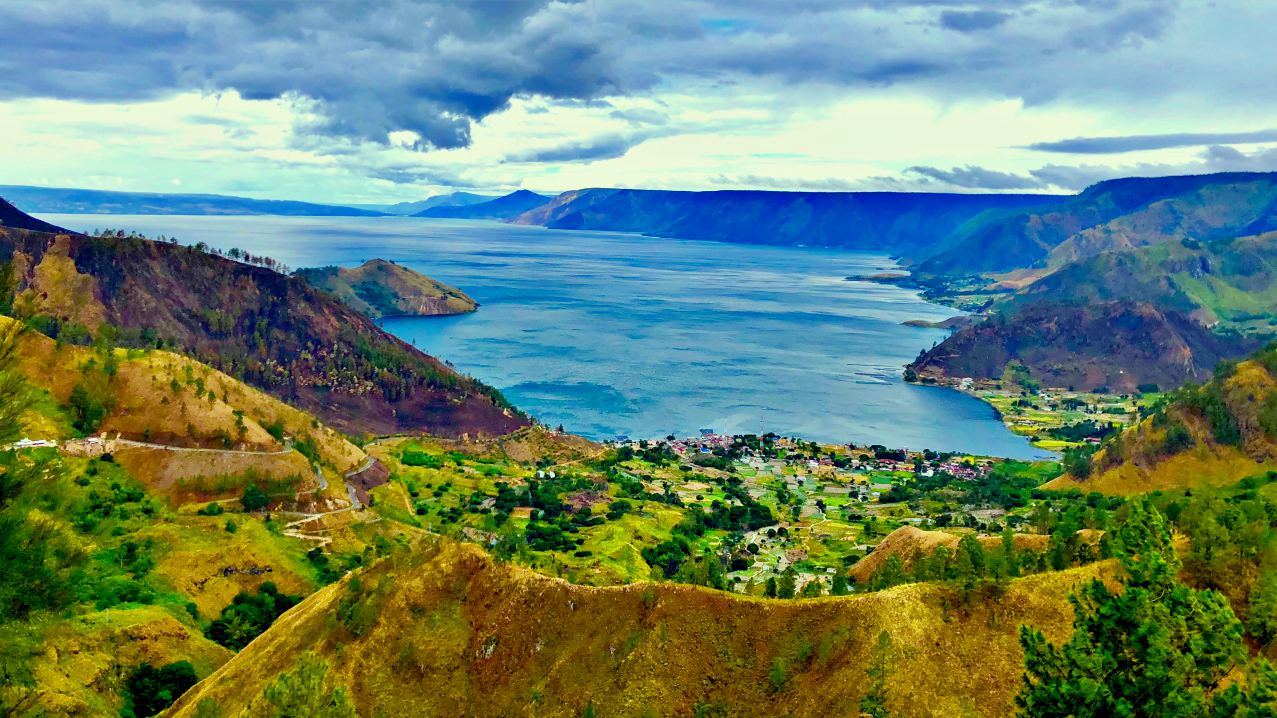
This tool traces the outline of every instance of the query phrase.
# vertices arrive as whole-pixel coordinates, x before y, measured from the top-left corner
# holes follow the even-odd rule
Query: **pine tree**
[[[253,711],[245,714],[265,716],[269,718],[354,718],[356,714],[346,689],[342,686],[328,691],[324,686],[329,664],[312,652],[307,652],[301,657],[293,670],[283,673],[270,685],[264,689],[262,696],[265,705],[253,707]]]
[[[1221,593],[1191,589],[1177,580],[1178,561],[1171,543],[1171,534],[1165,519],[1144,500],[1133,504],[1128,520],[1115,533],[1113,544],[1125,574],[1123,589],[1114,592],[1097,579],[1069,598],[1075,607],[1074,634],[1061,648],[1050,644],[1042,633],[1022,626],[1020,639],[1025,651],[1024,686],[1016,699],[1022,716],[1087,718],[1104,716],[1169,717],[1208,715],[1219,683],[1246,654],[1242,641],[1242,626]],[[1217,698],[1236,697],[1235,692],[1226,692]]]
[[[794,598],[796,591],[796,573],[792,566],[783,572],[777,586],[777,597],[784,599],[789,599]]]
[[[859,707],[862,716],[867,716],[871,718],[885,718],[890,715],[887,705],[887,682],[892,652],[892,641],[888,632],[884,630],[879,635],[873,653],[871,664],[866,673],[870,680],[869,688],[861,699]]]

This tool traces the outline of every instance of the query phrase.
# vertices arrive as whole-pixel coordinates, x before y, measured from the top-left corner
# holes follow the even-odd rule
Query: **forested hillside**
[[[301,408],[314,412],[333,426],[352,433],[387,433],[416,430],[445,435],[509,432],[527,422],[496,391],[458,373],[380,329],[366,317],[297,277],[214,254],[201,246],[188,247],[115,233],[95,237],[0,228],[0,261],[7,268],[3,308],[57,339],[84,343],[103,336],[122,346],[176,348]]]

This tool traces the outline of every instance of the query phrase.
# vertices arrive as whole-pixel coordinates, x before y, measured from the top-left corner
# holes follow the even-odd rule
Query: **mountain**
[[[704,192],[615,189],[586,189],[561,194],[544,206],[533,209],[511,220],[515,223],[541,225],[553,228],[635,232],[653,236],[757,244],[834,247],[890,251],[895,256],[910,256],[984,213],[1055,206],[1067,198],[1045,195],[997,195],[870,192],[789,192],[729,190]]]
[[[938,584],[916,584],[858,597],[781,601],[754,599],[687,585],[651,583],[605,588],[582,587],[492,559],[477,547],[445,541],[398,554],[307,598],[218,670],[180,698],[169,716],[258,714],[261,691],[309,650],[328,662],[329,685],[347,685],[357,715],[577,716],[702,715],[851,715],[868,689],[878,634],[888,631],[894,647],[890,706],[893,715],[1010,715],[1021,672],[1020,625],[1030,622],[1056,641],[1069,630],[1072,612],[1065,596],[1080,582],[1107,570],[1104,564],[1009,581],[996,607],[977,600],[955,611],[953,590]]]
[[[509,219],[547,203],[552,198],[524,190],[519,190],[510,194],[483,202],[461,206],[440,206],[424,210],[413,215],[419,217],[473,219]]]
[[[1141,422],[1106,440],[1089,462],[1048,484],[1048,488],[1090,491],[1127,495],[1151,491],[1229,485],[1249,477],[1277,470],[1277,346],[1271,345],[1240,362],[1220,364],[1213,378],[1204,385],[1186,387],[1167,396],[1165,402]]]
[[[449,315],[472,312],[479,306],[476,302],[459,290],[395,263],[374,258],[355,268],[324,267],[301,269],[293,273],[315,287],[335,296],[365,315],[375,319],[387,316],[428,316]]]
[[[95,237],[0,228],[0,263],[8,264],[8,289],[1,297],[14,315],[39,324],[53,337],[104,337],[128,346],[172,347],[318,416],[333,427],[351,433],[425,432],[446,435],[506,433],[527,423],[495,390],[469,378],[381,330],[372,321],[335,298],[310,286],[305,280],[187,247],[130,237]]]
[[[1009,307],[1020,308],[1045,302],[1084,304],[1111,301],[1143,301],[1193,317],[1197,322],[1212,327],[1262,335],[1277,333],[1277,231],[1260,235],[1203,242],[1191,239],[1168,241],[1135,250],[1106,252],[1070,263],[1023,288],[1003,303]]]
[[[914,268],[917,273],[942,275],[1000,272],[1035,266],[1056,267],[1100,253],[1189,238],[1201,241],[1262,233],[1277,228],[1277,173],[1223,173],[1207,175],[1118,179],[1101,182],[1047,210],[1032,210],[985,218],[957,230],[931,250]]]
[[[383,213],[366,209],[283,200],[262,200],[231,196],[207,194],[178,194],[123,192],[96,190],[8,185],[0,187],[0,194],[29,212],[79,214],[119,214],[234,215],[329,216],[379,216]]]
[[[5,227],[42,232],[62,232],[67,231],[56,226],[30,216],[19,210],[7,201],[0,197],[0,227]]]
[[[1218,361],[1242,356],[1277,333],[1277,231],[1261,235],[1204,242],[1186,239],[1094,255],[1066,265],[997,302],[987,322],[964,327],[910,365],[918,376],[999,378],[1009,362],[1018,362],[1047,386],[1128,391],[1144,383],[1173,389],[1187,381],[1205,381]]]
[[[1218,334],[1181,312],[1160,308],[1144,301],[1112,301],[1086,305],[1051,302],[1034,303],[1022,309],[996,311],[983,322],[960,330],[920,355],[906,370],[923,381],[966,378],[998,380],[1013,366],[1020,366],[1045,387],[1129,392],[1146,383],[1170,388],[1209,376],[1218,361],[1241,355],[1255,348],[1257,342],[1235,334]]]
[[[437,195],[421,201],[403,202],[392,204],[352,204],[348,206],[396,216],[410,216],[422,211],[437,207],[455,207],[471,205],[495,199],[494,195],[482,195],[465,192],[454,192],[449,194]]]

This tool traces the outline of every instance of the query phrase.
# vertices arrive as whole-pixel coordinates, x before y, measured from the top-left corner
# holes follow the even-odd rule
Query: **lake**
[[[822,441],[961,451],[1018,458],[1046,456],[1006,428],[989,405],[954,390],[905,384],[901,367],[947,332],[901,325],[909,319],[942,320],[955,312],[926,302],[910,289],[844,279],[894,268],[892,260],[877,254],[808,248],[782,248],[652,238],[616,233],[564,231],[487,222],[406,218],[364,218],[45,215],[41,218],[78,231],[109,227],[178,237],[184,245],[200,241],[223,250],[235,247],[271,256],[290,266],[355,265],[374,257],[392,260],[462,289],[482,304],[475,314],[441,318],[396,318],[383,321],[386,330],[502,390],[511,401],[545,423],[598,439],[690,435],[705,427],[724,433],[772,432]]]

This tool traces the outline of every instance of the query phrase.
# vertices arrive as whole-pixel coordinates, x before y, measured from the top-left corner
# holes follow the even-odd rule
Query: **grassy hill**
[[[426,316],[447,315],[474,312],[479,304],[459,290],[398,264],[380,259],[373,259],[353,268],[331,266],[296,270],[295,274],[317,288],[335,296],[365,315],[375,319],[387,316]]]
[[[1224,363],[1216,372],[1216,376],[1204,385],[1187,387],[1168,396],[1165,404],[1136,425],[1106,441],[1089,461],[1076,463],[1071,475],[1066,475],[1046,485],[1050,488],[1062,489],[1071,487],[1123,495],[1170,489],[1228,485],[1250,476],[1277,469],[1277,349],[1268,348],[1239,363]]]
[[[0,306],[62,341],[73,343],[105,338],[123,346],[175,348],[319,417],[345,432],[381,434],[412,430],[445,435],[505,433],[527,423],[495,390],[463,375],[379,329],[370,319],[301,280],[266,268],[237,262],[202,250],[133,237],[95,237],[0,228],[0,267],[7,266]]]
[[[314,489],[312,460],[338,474],[361,465],[368,456],[337,432],[307,414],[192,359],[166,351],[91,348],[60,343],[32,331],[23,332],[18,348],[19,366],[26,378],[47,397],[27,418],[27,435],[36,438],[71,440],[88,430],[135,441],[190,448],[229,449],[255,453],[225,453],[218,451],[171,451],[131,445],[112,447],[115,458],[154,492],[178,503],[237,495],[248,476],[292,482],[297,490]],[[285,449],[285,436],[309,454]],[[15,320],[0,317],[0,330],[11,330]],[[339,485],[331,490],[331,498],[345,498]]]
[[[1183,239],[1140,248],[1108,252],[1072,262],[1028,284],[995,304],[988,321],[964,327],[911,365],[919,376],[999,378],[1011,361],[1028,368],[1029,374],[1049,387],[1129,391],[1144,383],[1171,389],[1188,381],[1206,381],[1218,361],[1242,356],[1277,333],[1277,233],[1206,241]]]
[[[1022,659],[1017,637],[1020,623],[1039,625],[1057,641],[1068,628],[1072,611],[1064,596],[1081,581],[1107,569],[1106,564],[1012,581],[998,604],[952,602],[941,585],[916,584],[861,597],[784,601],[750,599],[690,586],[653,584],[606,588],[581,587],[492,560],[475,547],[447,542],[393,555],[357,577],[320,591],[284,616],[273,628],[181,699],[170,715],[192,716],[201,702],[213,702],[224,714],[234,714],[307,650],[329,660],[329,682],[348,686],[358,715],[517,715],[578,716],[590,709],[600,715],[841,715],[854,713],[870,679],[866,673],[879,633],[887,630],[894,643],[888,703],[895,716],[1009,714]]]

